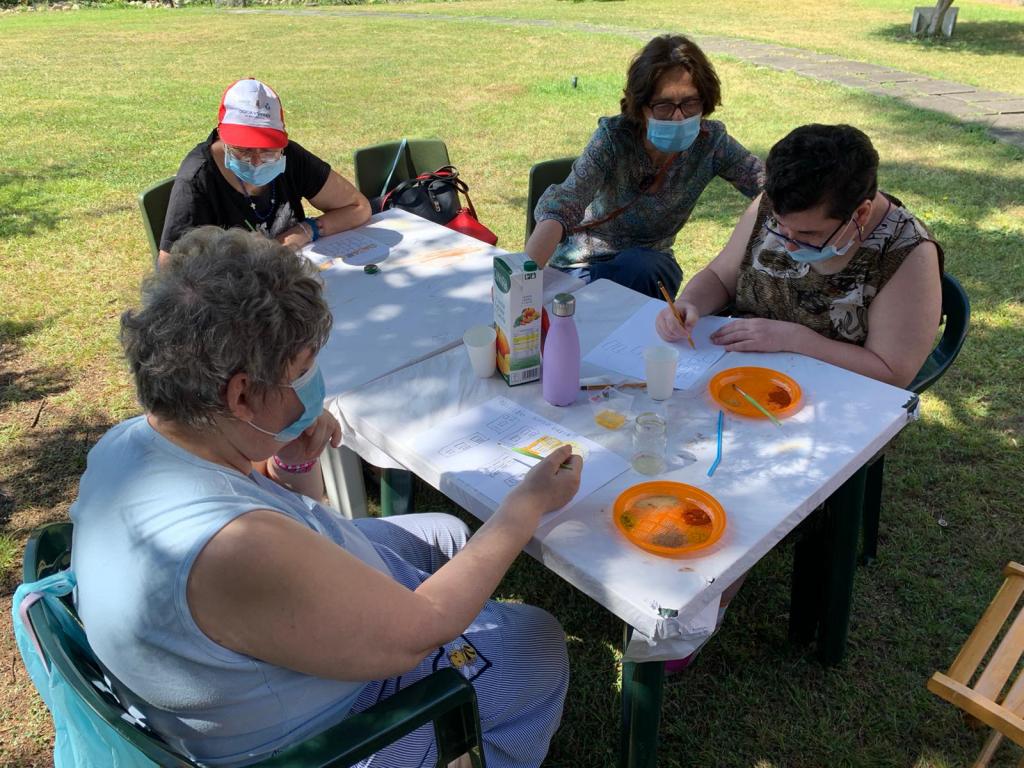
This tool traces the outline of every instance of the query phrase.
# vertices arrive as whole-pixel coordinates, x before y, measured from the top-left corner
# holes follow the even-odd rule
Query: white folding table
[[[650,479],[630,470],[541,523],[527,550],[543,564],[645,635],[646,643],[633,646],[624,672],[624,765],[652,764],[660,705],[661,663],[643,660],[662,657],[657,648],[687,634],[693,621],[733,583],[827,500],[831,500],[796,550],[790,635],[805,641],[817,634],[819,655],[828,663],[838,662],[845,647],[863,491],[864,465],[916,415],[916,395],[801,355],[727,353],[692,390],[678,391],[667,401],[670,457],[677,456],[662,478],[695,485],[713,494],[725,508],[728,522],[724,536],[712,547],[685,560],[663,558],[642,551],[623,538],[611,520],[612,502],[628,486]],[[360,443],[384,452],[483,521],[497,506],[416,452],[414,436],[500,394],[629,458],[632,449],[626,431],[609,432],[596,425],[583,395],[574,407],[556,408],[545,403],[537,383],[510,388],[499,378],[475,379],[463,349],[455,347],[342,395],[335,404],[347,434],[358,433]],[[804,405],[779,428],[766,421],[726,415],[723,458],[712,479],[706,473],[713,458],[718,408],[706,393],[706,380],[717,371],[740,365],[761,365],[788,373],[803,387]],[[646,297],[603,279],[576,291],[576,319],[584,355],[647,301]]]

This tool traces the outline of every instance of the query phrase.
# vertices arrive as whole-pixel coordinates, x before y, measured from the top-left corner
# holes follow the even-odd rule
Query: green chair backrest
[[[539,162],[530,168],[529,177],[526,216],[526,240],[530,237],[536,225],[534,210],[541,195],[552,185],[564,182],[571,172],[572,166],[576,159],[574,156]]]
[[[445,142],[439,139],[409,139],[403,152],[398,156],[402,141],[392,141],[358,149],[354,153],[355,184],[361,193],[369,198],[378,197],[385,193],[384,185],[394,167],[388,190],[400,183],[421,173],[432,171],[450,164],[448,152]]]
[[[157,264],[160,248],[160,242],[165,221],[171,190],[175,177],[172,176],[157,182],[140,193],[138,200],[143,221],[151,250],[154,266]]]
[[[922,393],[938,380],[954,362],[961,350],[966,339],[970,322],[970,302],[965,290],[957,280],[946,272],[942,274],[942,311],[944,326],[941,338],[908,388],[918,394]]]
[[[430,721],[434,723],[439,768],[467,753],[475,768],[485,768],[478,708],[473,685],[452,668],[442,668],[372,707],[257,764],[265,768],[319,768],[351,766]],[[61,620],[80,623],[69,600],[62,603],[66,614],[59,618],[46,600],[33,602],[28,611],[32,626],[48,663],[57,667],[87,706],[156,764],[173,768],[198,768],[198,764],[172,750],[156,734],[126,720],[126,711],[113,695],[105,691],[105,674],[89,648],[76,644],[61,627]],[[31,582],[70,566],[73,527],[71,523],[54,523],[35,530],[26,547],[23,565],[23,581]],[[104,685],[102,692],[93,681]]]

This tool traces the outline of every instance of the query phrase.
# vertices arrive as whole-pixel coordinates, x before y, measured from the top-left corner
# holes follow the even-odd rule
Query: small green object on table
[[[367,274],[377,274],[380,270],[378,266],[374,264],[368,264],[363,267],[363,271]]]

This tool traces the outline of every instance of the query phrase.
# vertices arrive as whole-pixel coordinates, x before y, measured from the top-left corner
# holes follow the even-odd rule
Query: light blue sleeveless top
[[[186,599],[187,580],[196,557],[213,535],[236,517],[256,509],[274,509],[317,531],[376,569],[392,575],[371,542],[349,521],[304,496],[292,493],[256,473],[249,476],[203,460],[165,439],[141,415],[113,427],[92,449],[70,517],[75,521],[71,566],[78,579],[77,606],[90,643],[100,661],[130,690],[129,699],[172,747],[210,765],[244,765],[344,719],[365,684],[312,677],[236,653],[214,642],[195,624]]]

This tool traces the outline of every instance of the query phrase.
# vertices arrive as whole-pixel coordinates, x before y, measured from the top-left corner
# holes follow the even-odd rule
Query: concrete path
[[[1024,149],[1024,96],[982,89],[973,86],[941,80],[880,65],[863,63],[803,49],[730,37],[693,35],[706,53],[730,57],[760,66],[836,83],[877,95],[894,98],[916,107],[939,112],[958,120],[984,125],[993,138]],[[563,29],[582,32],[619,35],[645,41],[665,30],[641,29],[542,19],[519,19],[494,16],[460,16],[456,15],[333,9],[308,9],[236,10],[235,13],[358,16],[448,23],[455,22]]]

